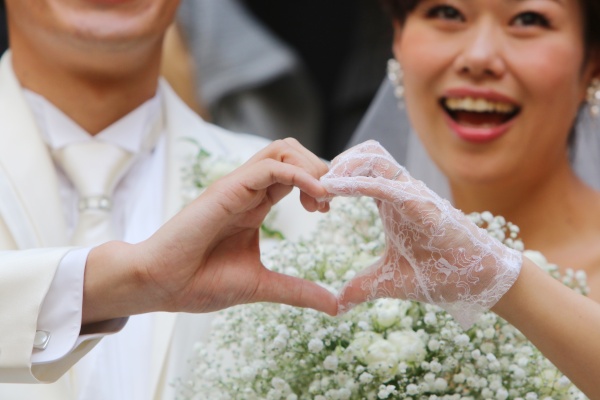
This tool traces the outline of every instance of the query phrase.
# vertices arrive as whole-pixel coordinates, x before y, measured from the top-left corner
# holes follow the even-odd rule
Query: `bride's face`
[[[583,41],[583,20],[578,0],[422,0],[401,27],[396,25],[394,51],[404,70],[405,101],[412,123],[432,157],[453,183],[501,183],[516,176],[535,177],[567,162],[567,138],[596,68],[587,59]]]

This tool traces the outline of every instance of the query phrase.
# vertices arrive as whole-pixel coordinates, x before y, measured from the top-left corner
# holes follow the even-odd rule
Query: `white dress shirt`
[[[114,191],[112,218],[118,239],[131,243],[139,242],[147,238],[159,228],[163,221],[165,146],[164,127],[155,146],[147,148],[147,138],[161,121],[160,93],[124,117],[93,137],[86,132],[62,112],[44,98],[30,91],[25,90],[25,96],[31,106],[43,138],[51,149],[57,149],[73,142],[99,140],[115,144],[134,154],[135,160]],[[86,400],[114,399],[145,400],[151,398],[151,389],[146,382],[152,357],[148,350],[152,343],[153,314],[145,314],[129,318],[126,326],[117,334],[106,337],[73,368],[70,374],[77,399]],[[83,290],[83,277],[86,259],[90,249],[78,249],[70,252],[62,261],[42,306],[37,329],[52,332],[47,348],[33,353],[32,362],[41,363],[60,358],[87,337],[79,336]],[[60,193],[69,234],[75,229],[78,215],[78,195],[76,189],[58,167]]]

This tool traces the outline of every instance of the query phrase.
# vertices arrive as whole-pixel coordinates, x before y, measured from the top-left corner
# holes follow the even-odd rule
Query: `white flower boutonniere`
[[[197,150],[194,155],[186,164],[183,171],[183,204],[187,205],[201,194],[203,190],[219,179],[223,177],[242,165],[242,161],[238,159],[233,159],[226,157],[213,155],[201,146],[202,145],[193,139],[185,139],[197,146]],[[261,235],[263,238],[284,239],[284,235],[272,225],[275,218],[276,211],[274,208],[268,215],[261,226]]]

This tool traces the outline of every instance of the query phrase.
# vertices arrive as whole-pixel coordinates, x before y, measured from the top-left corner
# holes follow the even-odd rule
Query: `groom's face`
[[[144,46],[160,40],[174,17],[179,1],[175,0],[6,0],[11,47],[39,47],[43,51],[44,47],[57,48],[70,48],[85,52],[98,51],[126,51],[137,46]]]

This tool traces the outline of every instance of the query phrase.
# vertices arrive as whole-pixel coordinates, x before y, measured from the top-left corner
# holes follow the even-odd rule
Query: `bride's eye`
[[[464,17],[459,10],[451,6],[447,5],[439,5],[431,8],[426,14],[427,18],[436,19],[440,19],[454,21],[465,21]]]
[[[546,17],[539,13],[535,12],[523,12],[516,16],[511,22],[512,25],[519,27],[528,27],[532,26],[545,27],[550,27],[550,21]]]

